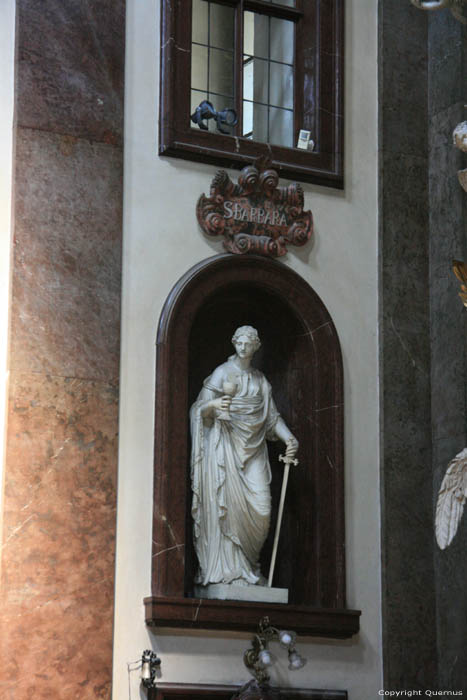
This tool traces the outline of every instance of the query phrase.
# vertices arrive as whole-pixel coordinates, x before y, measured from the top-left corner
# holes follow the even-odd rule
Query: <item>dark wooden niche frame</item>
[[[322,301],[306,282],[283,263],[257,256],[234,256],[226,254],[202,261],[181,278],[168,296],[159,321],[157,349],[152,582],[152,596],[145,599],[147,625],[151,626],[254,631],[261,617],[268,615],[274,625],[289,627],[302,634],[342,638],[358,633],[360,611],[346,610],[345,587],[344,478],[343,439],[343,373],[340,346],[335,327]],[[271,382],[276,403],[285,420],[300,441],[299,467],[291,469],[274,585],[289,588],[289,605],[197,599],[193,597],[193,578],[197,562],[192,543],[190,465],[189,408],[201,388],[203,379],[233,351],[230,339],[235,328],[248,323],[258,328],[263,345],[254,360]],[[269,442],[272,472],[273,523],[282,477],[277,458],[282,444]],[[267,571],[272,542],[272,531],[263,551],[262,569]]]
[[[229,700],[239,691],[240,686],[196,684],[187,684],[157,683],[157,687],[148,691],[148,700]],[[348,696],[347,691],[339,690],[319,690],[311,689],[279,688],[279,700],[347,700]]]

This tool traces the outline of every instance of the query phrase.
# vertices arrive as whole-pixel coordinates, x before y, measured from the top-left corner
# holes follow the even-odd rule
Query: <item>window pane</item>
[[[268,70],[269,64],[267,61],[259,59],[248,59],[244,65],[243,82],[244,99],[252,99],[257,102],[268,103]]]
[[[270,62],[270,86],[269,103],[272,105],[289,109],[293,109],[293,67],[282,64]]]
[[[192,41],[197,43],[206,44],[208,43],[208,7],[209,3],[204,0],[192,0]]]
[[[216,47],[231,50],[234,48],[234,10],[233,8],[210,2],[210,45]],[[205,0],[201,0],[206,4]]]
[[[271,107],[269,114],[269,143],[279,145],[290,147],[293,147],[293,112],[288,110],[278,109]]]
[[[191,84],[192,88],[198,89],[206,91],[208,86],[208,48],[194,44],[192,46],[192,63]]]
[[[248,58],[244,60],[243,69],[243,95],[244,99],[253,101],[254,72],[254,61],[252,58]]]
[[[233,53],[216,49],[210,49],[209,74],[209,91],[226,95],[233,95]]]
[[[243,135],[250,137],[251,132],[254,140],[292,147],[294,136],[294,120],[293,116],[294,100],[294,51],[295,29],[293,22],[252,12],[244,12],[243,102]]]
[[[208,99],[207,93],[201,91],[195,90],[191,90],[191,102],[190,115],[193,114],[202,101],[204,101]],[[191,125],[197,128],[200,128],[192,123],[191,121]]]
[[[268,141],[268,109],[266,106],[244,101],[243,106],[244,112],[247,116],[248,124],[244,122],[243,135],[247,136],[257,141],[266,142]]]
[[[269,54],[269,18],[264,15],[257,14],[250,12],[244,12],[244,53],[267,59]]]
[[[243,47],[244,53],[250,55],[254,55],[254,14],[250,12],[244,12],[244,21],[243,30],[244,34],[243,41],[244,42]]]
[[[268,142],[275,145],[279,145],[289,147],[293,147],[293,111],[281,109],[258,104],[251,102],[243,101],[243,113],[244,117],[242,134],[247,137],[259,142]]]
[[[243,100],[243,126],[242,135],[249,138],[253,138],[253,103],[248,101]]]
[[[294,52],[294,23],[290,21],[276,18],[271,18],[270,27],[270,59],[290,64],[293,64]]]
[[[219,108],[232,107],[231,100],[234,94],[234,8],[204,0],[193,0],[192,25],[191,82],[192,99],[200,97],[194,108],[204,99],[214,103],[214,94],[225,95],[224,102]],[[210,130],[216,129],[216,122],[212,120],[208,122]],[[195,94],[201,92],[203,96]]]

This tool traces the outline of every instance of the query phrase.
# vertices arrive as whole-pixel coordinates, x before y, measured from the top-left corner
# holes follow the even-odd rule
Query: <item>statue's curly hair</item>
[[[255,351],[259,349],[261,345],[261,342],[257,330],[251,326],[246,325],[241,327],[237,328],[232,337],[232,342],[234,345],[238,338],[242,335],[244,335],[255,344]]]

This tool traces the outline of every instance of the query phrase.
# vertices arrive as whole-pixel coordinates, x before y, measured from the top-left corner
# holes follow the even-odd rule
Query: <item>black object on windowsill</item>
[[[141,683],[147,690],[156,688],[156,680],[157,672],[161,664],[161,660],[153,650],[145,650],[142,655],[141,666]]]
[[[199,126],[200,129],[204,130],[208,130],[208,125],[204,122],[212,118],[216,120],[217,124],[217,130],[223,134],[228,134],[231,132],[221,127],[224,125],[231,127],[235,126],[238,122],[236,111],[233,109],[227,108],[218,112],[215,109],[211,102],[204,100],[199,105],[191,116],[191,121]]]

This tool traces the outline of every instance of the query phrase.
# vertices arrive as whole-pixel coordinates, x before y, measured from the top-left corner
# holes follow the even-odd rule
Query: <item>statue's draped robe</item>
[[[271,386],[261,372],[251,369],[237,376],[237,391],[231,402],[229,421],[203,417],[201,412],[206,403],[223,395],[222,382],[217,387],[212,380],[222,375],[227,363],[205,380],[203,388],[191,409],[192,451],[191,470],[193,496],[192,509],[194,528],[194,543],[199,562],[196,583],[203,585],[214,583],[256,584],[260,579],[259,556],[269,529],[271,506],[270,486],[271,474],[267,450],[266,439],[276,439],[274,429],[279,416],[272,397]]]

